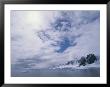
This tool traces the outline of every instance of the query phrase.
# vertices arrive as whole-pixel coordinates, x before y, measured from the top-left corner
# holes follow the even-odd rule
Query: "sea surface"
[[[91,67],[87,69],[81,69],[67,68],[63,68],[49,69],[31,69],[24,67],[26,68],[20,68],[17,66],[15,66],[11,68],[11,76],[14,77],[100,77],[100,68],[96,67]]]

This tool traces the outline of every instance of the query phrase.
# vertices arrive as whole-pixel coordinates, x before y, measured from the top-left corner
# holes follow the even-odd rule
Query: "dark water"
[[[11,76],[14,77],[99,77],[100,75],[100,68],[96,68],[82,69],[75,69],[69,68],[55,69],[26,69],[28,70],[24,69],[25,70],[22,69],[12,68]]]

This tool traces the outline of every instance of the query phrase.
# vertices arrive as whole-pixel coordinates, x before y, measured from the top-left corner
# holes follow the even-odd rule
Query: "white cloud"
[[[100,35],[100,25],[98,17],[97,20],[93,21],[89,21],[93,19],[92,18],[96,17],[98,13],[94,11],[87,11],[89,12],[81,11],[73,11],[67,12],[67,17],[70,17],[72,24],[71,30],[67,32],[55,31],[53,27],[52,28],[51,23],[54,23],[55,20],[62,17],[60,11],[12,11],[11,14],[11,34],[12,40],[11,49],[12,59],[12,63],[15,63],[15,61],[20,59],[34,58],[44,60],[46,59],[46,61],[44,61],[39,64],[35,64],[36,68],[40,67],[45,67],[56,64],[65,62],[70,59],[82,56],[84,56],[90,53],[94,53],[98,55],[99,55],[100,49],[99,45]],[[58,46],[53,46],[50,44],[55,44],[57,40],[58,41],[62,41],[63,36],[64,37],[66,37],[70,40],[74,42],[71,43],[77,42],[76,46],[71,46],[67,48],[64,52],[60,53],[55,52],[55,50],[57,50],[61,48]],[[45,41],[44,42],[39,38],[38,33],[41,31],[43,31],[50,36],[51,36],[50,39],[46,38],[41,36]],[[80,36],[78,38],[78,35],[82,35]],[[35,57],[35,56],[39,56],[40,57]]]

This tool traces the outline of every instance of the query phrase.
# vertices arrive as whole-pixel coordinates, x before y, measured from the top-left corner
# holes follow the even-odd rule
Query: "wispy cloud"
[[[97,55],[100,55],[100,12],[98,11],[12,11],[11,14],[11,49],[12,63],[15,63],[16,60],[23,59],[33,59],[33,58],[37,60],[45,60],[38,63],[35,63],[36,67],[46,67],[51,65],[58,64],[77,57],[84,56],[90,53],[93,53]]]

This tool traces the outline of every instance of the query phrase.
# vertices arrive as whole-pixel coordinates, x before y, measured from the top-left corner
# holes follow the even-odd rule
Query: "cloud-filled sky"
[[[32,59],[40,61],[34,65],[37,68],[47,67],[52,65],[57,64],[76,58],[80,58],[81,56],[85,56],[90,53],[93,53],[99,56],[100,54],[100,11],[91,10],[89,11],[83,11],[85,10],[79,11],[75,10],[71,11],[13,11],[15,10],[11,11],[11,57],[12,63],[16,63],[19,59]]]

